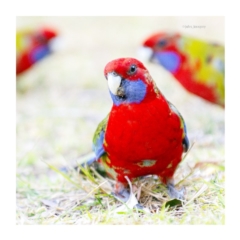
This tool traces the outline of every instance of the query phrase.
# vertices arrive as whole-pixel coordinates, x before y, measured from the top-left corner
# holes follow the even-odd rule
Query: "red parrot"
[[[93,138],[93,148],[96,156],[87,164],[97,161],[110,177],[116,180],[114,191],[115,196],[120,197],[125,197],[127,182],[125,175],[131,180],[135,178],[151,174],[159,176],[160,180],[167,185],[168,190],[171,197],[183,199],[183,191],[178,192],[174,187],[173,182],[173,176],[176,169],[182,158],[182,154],[188,150],[189,146],[185,123],[183,118],[174,105],[167,101],[156,85],[145,66],[139,60],[132,58],[119,58],[108,63],[105,68],[104,73],[107,80],[109,90],[113,103],[110,113],[107,116],[98,126]]]
[[[58,34],[56,30],[48,28],[44,27],[46,28],[42,28],[34,30],[18,30],[16,34],[16,55],[17,53],[16,60],[16,74],[18,75],[24,72],[37,62],[52,53],[54,49],[54,41],[55,41]]]
[[[223,107],[225,106],[224,85],[224,46],[215,43],[211,43],[176,33],[169,33],[159,32],[161,33],[156,33],[144,40],[140,53],[146,57],[151,61],[161,65],[174,76],[176,80],[178,80],[181,85],[190,92],[212,103],[217,104]]]

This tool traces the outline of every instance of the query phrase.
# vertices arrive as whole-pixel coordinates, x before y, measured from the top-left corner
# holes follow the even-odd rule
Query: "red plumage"
[[[193,80],[192,76],[192,72],[190,69],[180,68],[172,75],[188,90],[188,91],[212,103],[217,103],[219,102],[218,98],[216,95],[216,87],[215,85],[209,86],[204,83],[201,83],[201,82],[197,80]],[[219,103],[223,108],[224,106],[224,104],[223,103]]]
[[[161,177],[164,183],[173,176],[173,174],[178,164],[181,160],[183,150],[182,143],[183,129],[180,128],[181,125],[179,117],[171,111],[166,100],[162,96],[148,102],[147,98],[140,104],[113,106],[110,114],[106,131],[104,148],[111,160],[109,166],[114,168],[118,175],[117,180],[123,183],[127,182],[124,176],[128,176],[131,180],[133,178],[150,174],[155,174]],[[139,166],[143,160],[156,160],[156,164],[150,167],[143,167]],[[168,168],[167,167],[172,161],[172,167]]]

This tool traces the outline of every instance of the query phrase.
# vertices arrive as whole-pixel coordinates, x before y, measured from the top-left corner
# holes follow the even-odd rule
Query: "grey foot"
[[[185,188],[181,188],[180,190],[177,190],[172,183],[168,183],[167,186],[168,193],[171,198],[179,199],[180,200],[184,200]]]
[[[120,192],[122,193],[113,193],[113,192],[111,193],[115,198],[121,202],[122,202],[126,203],[128,200],[130,196],[130,194],[128,190],[126,189],[125,189]]]
[[[129,191],[126,189],[124,189],[120,194],[118,193],[111,193],[117,200],[125,204],[127,204],[127,205],[131,210],[133,206],[134,207],[139,210],[144,211],[146,211],[146,207],[145,209],[140,203],[136,203],[137,201],[132,205],[130,198],[131,198]]]

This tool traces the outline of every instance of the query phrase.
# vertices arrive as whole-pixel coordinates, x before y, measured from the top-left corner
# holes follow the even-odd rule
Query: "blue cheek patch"
[[[173,73],[178,69],[180,62],[180,56],[173,52],[162,52],[160,53],[156,53],[155,58],[156,56],[157,61],[166,69],[172,73]]]
[[[32,52],[30,56],[32,61],[32,62],[36,62],[40,60],[46,56],[50,54],[50,48],[49,50],[48,46],[40,46],[36,48],[32,51]]]
[[[124,89],[125,94],[125,98],[120,98],[120,97],[115,95],[110,92],[110,94],[115,105],[119,106],[122,103],[139,103],[145,98],[147,86],[146,85],[143,81],[139,79],[140,80],[135,81],[123,80],[121,87],[125,88]]]

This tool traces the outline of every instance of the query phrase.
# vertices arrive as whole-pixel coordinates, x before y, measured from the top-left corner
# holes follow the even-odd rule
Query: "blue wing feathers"
[[[96,139],[96,141],[93,145],[93,151],[95,152],[96,158],[97,159],[99,159],[105,152],[104,147],[103,149],[103,144],[105,132],[102,130],[99,135]]]

